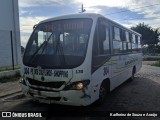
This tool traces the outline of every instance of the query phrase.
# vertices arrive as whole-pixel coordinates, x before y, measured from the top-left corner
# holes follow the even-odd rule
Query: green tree
[[[137,26],[133,27],[130,28],[137,32],[141,34],[142,36],[142,45],[148,45],[148,47],[145,47],[145,50],[142,50],[150,53],[154,53],[158,51],[159,50],[156,50],[160,48],[157,48],[160,37],[159,39],[160,34],[159,29],[159,28],[154,29],[150,26],[143,23],[139,23]]]
[[[156,46],[159,41],[159,34],[160,36],[159,28],[155,29],[154,29],[150,26],[143,23],[139,23],[137,26],[133,27],[130,28],[137,32],[141,34],[142,36],[142,43],[143,45],[147,45],[151,47],[152,46]]]

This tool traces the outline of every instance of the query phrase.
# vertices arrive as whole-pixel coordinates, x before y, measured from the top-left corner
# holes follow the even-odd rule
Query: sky
[[[21,45],[25,47],[28,40],[33,30],[33,26],[43,20],[54,17],[68,14],[72,14],[79,13],[81,10],[81,6],[83,3],[84,8],[86,11],[86,13],[98,13],[106,17],[123,25],[129,28],[132,26],[136,26],[137,24],[142,23],[147,24],[154,28],[159,28],[160,26],[160,0],[19,0],[19,7],[20,25],[21,41]]]

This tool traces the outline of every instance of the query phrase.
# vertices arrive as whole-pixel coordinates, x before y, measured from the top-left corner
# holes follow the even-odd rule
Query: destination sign
[[[52,31],[57,30],[55,31],[59,30],[57,31],[66,30],[74,30],[83,29],[84,27],[84,22],[80,21],[81,22],[70,22],[66,23],[52,24],[44,24],[44,31]]]

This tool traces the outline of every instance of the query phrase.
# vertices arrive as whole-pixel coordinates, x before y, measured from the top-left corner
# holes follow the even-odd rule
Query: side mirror
[[[33,29],[35,29],[37,25],[36,23],[33,27]]]

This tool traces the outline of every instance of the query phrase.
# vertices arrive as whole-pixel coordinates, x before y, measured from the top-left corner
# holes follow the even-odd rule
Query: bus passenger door
[[[124,58],[122,54],[123,52],[123,47],[122,40],[123,42],[122,38],[123,40],[122,36],[122,32],[121,28],[117,26],[113,26],[112,29],[112,55],[111,62],[113,63],[112,66],[112,79],[111,77],[112,84],[111,89],[113,89],[119,85],[123,82],[123,74],[122,74],[124,70]]]
[[[111,73],[111,67],[105,63],[110,59],[110,45],[109,38],[110,40],[109,33],[109,28],[106,24],[102,24],[102,23],[100,20],[96,27],[94,36],[92,52],[92,83],[91,81],[92,87],[92,92],[93,102],[94,100],[99,98],[99,90],[100,86],[104,79],[109,78],[109,77]]]

